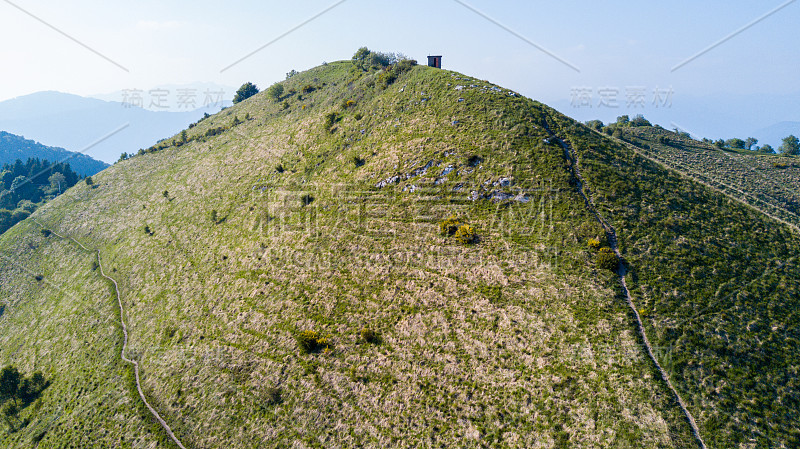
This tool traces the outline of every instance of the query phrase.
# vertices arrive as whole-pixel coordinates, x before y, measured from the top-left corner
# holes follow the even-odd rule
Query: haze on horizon
[[[800,5],[793,0],[780,2],[711,1],[698,4],[609,2],[589,7],[583,1],[539,2],[470,0],[410,1],[401,4],[358,0],[310,0],[301,7],[283,2],[234,1],[224,7],[209,1],[164,3],[147,0],[133,5],[86,0],[57,5],[39,0],[5,0],[0,3],[0,36],[9,44],[0,49],[0,57],[11,62],[0,84],[0,101],[43,90],[54,90],[88,96],[130,89],[148,90],[158,86],[206,82],[234,87],[251,80],[263,88],[282,79],[290,69],[304,70],[326,61],[349,59],[356,48],[366,45],[375,50],[401,52],[422,61],[429,54],[444,54],[444,67],[489,80],[551,105],[580,120],[599,118],[606,121],[624,113],[641,113],[660,122],[675,122],[697,130],[696,134],[731,131],[720,124],[695,123],[694,113],[702,106],[721,111],[736,109],[737,118],[719,118],[729,122],[743,134],[778,121],[800,120],[796,102],[780,99],[800,95],[800,55],[796,52],[800,39],[795,27],[800,17]]]

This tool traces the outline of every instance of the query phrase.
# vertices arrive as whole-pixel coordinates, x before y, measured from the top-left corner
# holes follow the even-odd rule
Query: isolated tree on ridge
[[[233,101],[234,104],[238,103],[247,99],[253,96],[259,92],[258,87],[254,84],[250,82],[247,82],[240,87],[237,91]]]
[[[800,140],[796,137],[793,134],[783,139],[783,142],[779,149],[782,154],[789,155],[800,155]]]

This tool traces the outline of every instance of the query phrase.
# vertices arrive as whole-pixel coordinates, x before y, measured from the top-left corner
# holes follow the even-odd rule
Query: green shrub
[[[598,252],[597,259],[597,267],[601,269],[612,270],[616,270],[619,265],[619,260],[613,250],[609,248],[603,248]]]
[[[307,94],[312,92],[316,90],[317,88],[314,86],[310,84],[306,84],[301,88],[301,92]]]
[[[270,387],[265,390],[264,397],[264,405],[268,406],[277,405],[283,402],[280,388],[274,387]]]
[[[360,332],[361,340],[367,343],[376,344],[380,342],[380,338],[376,332],[373,329],[365,327]]]
[[[304,207],[310,205],[315,199],[312,195],[308,194],[303,194],[300,199],[301,201],[301,205]]]
[[[331,349],[331,345],[327,338],[320,336],[318,332],[314,331],[306,330],[298,333],[295,337],[301,352],[306,353],[310,353],[322,350],[328,353]]]
[[[85,179],[85,183],[90,186],[94,184],[94,182],[91,176],[87,176]]]
[[[283,84],[277,83],[271,86],[267,90],[267,96],[274,101],[278,101],[284,93],[284,88]]]
[[[646,119],[645,119],[643,115],[639,114],[634,117],[634,118],[630,120],[629,124],[633,127],[639,127],[643,126],[650,127],[653,125]]]
[[[459,226],[454,235],[457,241],[462,244],[472,244],[477,243],[478,239],[478,235],[473,227],[467,224],[462,224],[464,225]]]
[[[324,119],[323,126],[326,131],[330,132],[334,124],[339,121],[339,118],[335,111],[327,114],[326,115]]]
[[[233,99],[233,103],[235,104],[245,100],[253,96],[259,92],[258,87],[254,84],[250,82],[247,82],[240,87],[237,91]]]
[[[378,79],[377,81],[379,85],[383,88],[387,88],[387,87],[395,82],[397,78],[397,74],[392,70],[384,70],[378,75]]]
[[[459,220],[453,215],[442,221],[438,223],[441,234],[449,236],[453,236],[457,231],[460,225]]]
[[[163,329],[163,333],[162,340],[165,341],[169,341],[174,337],[177,332],[177,328],[174,326],[169,325],[171,326],[168,326]]]
[[[204,135],[208,137],[214,136],[220,134],[226,130],[226,128],[222,127],[218,127],[216,128],[212,128],[207,130]]]

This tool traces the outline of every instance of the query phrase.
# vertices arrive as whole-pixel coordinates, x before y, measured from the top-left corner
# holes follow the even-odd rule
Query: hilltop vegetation
[[[0,350],[0,361],[53,378],[28,426],[1,437],[8,447],[87,445],[171,446],[139,403],[128,368],[118,360],[121,341],[115,303],[91,250],[98,248],[104,271],[118,281],[131,337],[129,355],[141,363],[143,391],[187,447],[697,447],[688,422],[645,351],[616,276],[604,260],[610,243],[578,191],[574,167],[579,166],[596,207],[617,229],[633,295],[660,359],[697,419],[709,448],[794,445],[797,441],[795,362],[798,358],[796,312],[798,272],[791,260],[799,239],[784,226],[697,183],[669,171],[543,105],[485,81],[396,59],[385,61],[367,50],[350,61],[334,62],[291,76],[277,87],[255,95],[114,166],[46,204],[28,219],[0,238],[0,251],[19,255],[14,260],[0,259],[1,347],[21,348],[14,353]],[[76,238],[86,250],[42,229]],[[573,146],[575,160],[558,142]]]

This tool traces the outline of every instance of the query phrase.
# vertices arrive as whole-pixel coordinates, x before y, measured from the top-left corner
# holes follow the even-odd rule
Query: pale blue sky
[[[627,112],[597,108],[599,88],[618,88],[619,102],[624,104],[626,87],[646,87],[651,108],[654,88],[672,88],[674,110],[709,95],[735,97],[756,94],[786,95],[800,93],[800,0],[791,4],[674,72],[671,68],[786,2],[770,1],[715,0],[703,2],[559,1],[463,1],[580,69],[579,73],[479,16],[454,0],[349,0],[224,72],[219,71],[333,4],[337,0],[269,1],[152,1],[127,2],[83,0],[56,3],[40,0],[11,0],[16,5],[129,70],[127,72],[20,11],[5,0],[0,0],[0,57],[3,62],[0,101],[45,89],[88,95],[133,88],[146,89],[169,84],[208,82],[236,86],[250,80],[263,87],[282,79],[289,69],[303,70],[327,61],[347,59],[362,44],[377,50],[402,52],[421,61],[430,53],[444,54],[444,67],[489,80],[541,101],[562,105],[561,110],[582,119],[592,115],[605,118]],[[567,108],[577,87],[592,89],[594,108]],[[781,110],[783,120],[800,120],[797,110]]]

